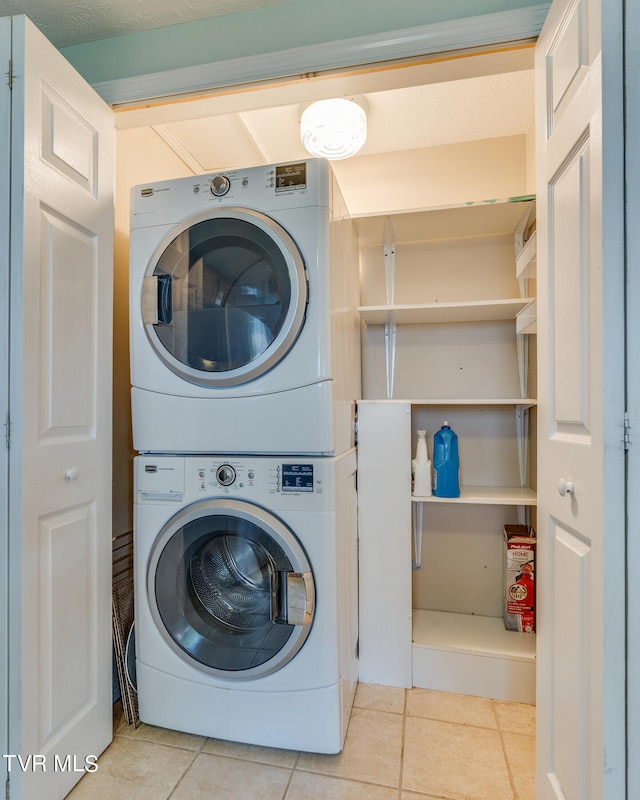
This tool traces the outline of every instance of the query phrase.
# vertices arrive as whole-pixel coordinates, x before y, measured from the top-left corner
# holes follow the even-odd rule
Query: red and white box
[[[504,608],[503,617],[506,630],[528,633],[535,633],[535,566],[536,544],[535,530],[525,525],[504,525]]]

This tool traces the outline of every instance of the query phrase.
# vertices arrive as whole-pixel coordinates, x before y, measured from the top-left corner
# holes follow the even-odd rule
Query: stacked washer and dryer
[[[136,666],[140,719],[150,724],[245,743],[329,753],[342,749],[357,680],[357,529],[355,411],[360,389],[357,250],[352,224],[328,162],[316,159],[142,185],[132,189],[130,255],[131,359],[133,445],[140,453],[134,467],[134,518]]]

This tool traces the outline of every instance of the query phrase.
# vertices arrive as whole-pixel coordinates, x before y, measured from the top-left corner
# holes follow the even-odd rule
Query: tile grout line
[[[296,754],[294,765],[289,765],[281,763],[275,763],[271,761],[263,760],[247,755],[237,755],[229,753],[211,752],[202,750],[198,752],[206,756],[213,756],[217,758],[254,764],[262,766],[271,767],[288,770],[295,769],[302,751],[295,751],[284,748],[272,748],[284,752],[290,752]],[[232,740],[219,740],[233,745],[237,744],[240,745],[243,743]],[[266,749],[271,749],[266,745],[249,745],[253,747],[263,747]]]
[[[290,774],[284,791],[282,796],[282,800],[285,800],[288,793],[301,756],[301,751],[298,751],[296,758],[290,770]]]
[[[167,796],[166,800],[171,800],[182,781],[194,765],[196,760],[201,753],[202,755],[202,750],[207,741],[207,737],[204,737],[202,741],[198,750],[192,750],[189,752],[194,752],[194,756],[192,761],[185,769],[180,777],[177,781],[173,788]],[[177,749],[185,749],[183,748],[176,748]]]
[[[201,751],[190,751],[194,752],[194,756],[191,762],[184,770],[182,774],[176,782],[173,788],[167,796],[166,800],[171,800],[182,781],[193,766],[197,758]]]
[[[207,740],[207,736],[200,747],[188,747],[180,745],[141,736],[131,736],[121,733],[117,733],[113,738],[111,743],[115,742],[117,738],[124,739],[128,741],[143,742],[168,748],[188,752],[193,752],[197,754],[202,753],[202,748]],[[175,731],[178,733],[184,733],[181,731]]]
[[[362,786],[366,786],[389,789],[393,790],[393,789],[397,788],[392,785],[385,783],[376,782],[370,779],[353,777],[345,775],[302,768],[296,768],[296,771],[308,775],[314,775],[337,780],[338,781],[356,784]]]
[[[514,800],[518,800],[518,794],[513,776],[510,762],[508,757],[502,729],[499,719],[495,700],[491,700],[491,704],[496,722],[497,729],[500,740],[503,756],[505,763]]]
[[[281,800],[285,800],[292,782],[295,771],[295,766],[290,769],[290,773],[285,787],[282,795]]]
[[[398,782],[398,800],[402,799],[405,746],[407,712],[408,696],[407,689],[404,689],[403,704],[401,742],[401,747]]]

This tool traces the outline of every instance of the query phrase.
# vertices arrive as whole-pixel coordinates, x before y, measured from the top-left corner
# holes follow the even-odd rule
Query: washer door
[[[307,282],[302,256],[289,234],[277,223],[265,215],[251,210],[229,207],[210,211],[192,218],[170,235],[156,251],[147,270],[142,287],[142,317],[148,337],[161,360],[177,375],[203,387],[227,386],[245,383],[263,374],[284,358],[299,334],[304,322],[307,300]]]
[[[152,549],[147,576],[147,590],[153,617],[165,640],[180,657],[197,668],[224,678],[252,679],[273,673],[290,661],[301,648],[310,632],[314,616],[315,596],[313,576],[304,550],[291,530],[264,509],[246,502],[219,499],[199,502],[183,510],[164,527]]]

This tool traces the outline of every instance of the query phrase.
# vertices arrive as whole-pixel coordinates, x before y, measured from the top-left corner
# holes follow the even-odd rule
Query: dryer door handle
[[[172,320],[172,278],[170,274],[148,276],[143,279],[141,298],[141,311],[144,324],[170,324]]]
[[[311,624],[313,617],[315,605],[315,594],[312,574],[277,571],[272,574],[271,609],[271,618],[274,623],[307,626]]]

